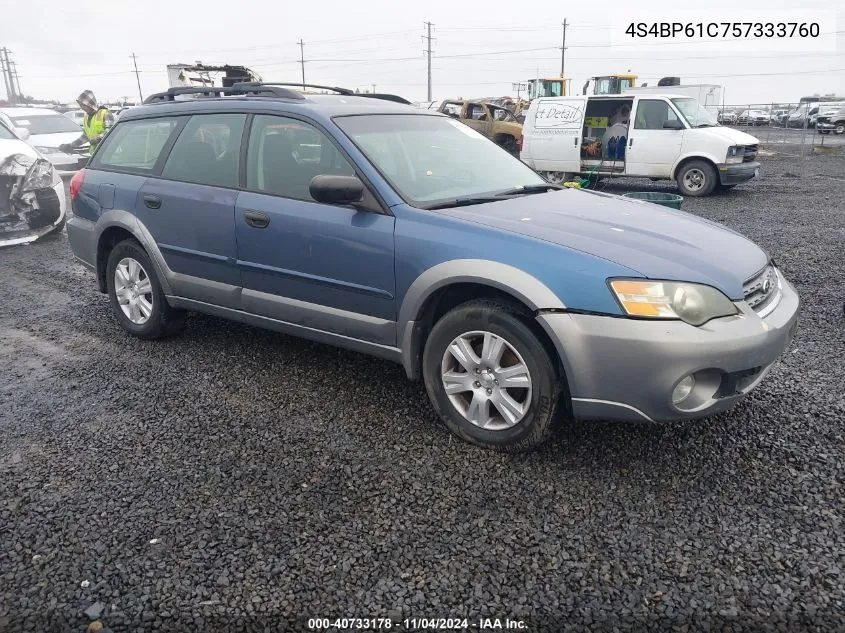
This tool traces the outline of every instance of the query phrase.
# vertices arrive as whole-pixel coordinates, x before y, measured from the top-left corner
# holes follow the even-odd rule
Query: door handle
[[[270,217],[265,213],[257,211],[247,211],[244,215],[245,222],[251,227],[260,229],[265,228],[270,224]]]
[[[578,142],[579,138],[576,136],[574,139],[574,146],[576,147],[578,146]]]
[[[631,147],[632,147],[633,143],[633,138],[629,138],[629,141],[628,146]]]
[[[160,209],[162,201],[158,196],[152,195],[144,195],[143,197],[144,203],[148,208],[153,209]]]

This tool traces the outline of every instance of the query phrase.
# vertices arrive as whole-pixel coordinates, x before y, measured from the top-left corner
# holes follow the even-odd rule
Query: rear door
[[[665,178],[671,177],[671,169],[680,155],[686,129],[685,124],[683,129],[667,129],[664,125],[668,122],[672,124],[683,124],[683,120],[668,100],[661,98],[652,98],[636,97],[632,114],[632,124],[629,128],[625,173],[629,175]]]
[[[384,345],[395,345],[394,217],[386,213],[315,202],[309,193],[309,184],[317,174],[355,176],[355,169],[327,134],[310,122],[290,117],[260,114],[254,116],[250,128],[246,161],[246,190],[238,196],[235,215],[239,265],[242,271],[243,289],[243,310],[317,330]],[[372,207],[379,208],[373,197]]]
[[[137,199],[136,214],[152,235],[169,269],[176,275],[170,280],[174,293],[187,298],[233,308],[239,308],[240,274],[236,265],[237,254],[234,224],[234,212],[237,195],[240,150],[246,114],[195,114],[186,121],[161,170],[161,175],[149,178],[141,188]]]
[[[542,98],[537,100],[536,111],[530,125],[526,125],[523,130],[524,140],[524,147],[528,147],[535,168],[539,171],[580,172],[580,150],[587,100],[586,96],[575,97]]]

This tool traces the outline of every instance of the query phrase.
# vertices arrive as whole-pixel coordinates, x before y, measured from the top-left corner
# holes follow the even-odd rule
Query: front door
[[[489,137],[491,133],[492,124],[490,118],[490,114],[488,110],[483,104],[473,103],[467,103],[464,110],[463,122],[467,125],[483,135]]]
[[[685,131],[685,125],[677,112],[668,100],[660,98],[636,98],[631,120],[632,124],[629,128],[628,145],[626,152],[626,174],[636,176],[646,176],[658,178],[670,178],[672,167],[680,155]],[[684,129],[672,129],[665,127],[667,123],[671,125],[682,125]]]
[[[309,184],[316,175],[356,175],[353,167],[326,134],[309,122],[275,115],[256,115],[252,122],[246,161],[246,190],[238,196],[235,212],[238,260],[243,285],[242,300],[245,311],[306,327],[384,345],[395,345],[394,217],[389,214],[315,202],[309,192]]]

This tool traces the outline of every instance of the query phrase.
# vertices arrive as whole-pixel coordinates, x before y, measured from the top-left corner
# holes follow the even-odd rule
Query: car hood
[[[34,134],[29,136],[27,142],[36,147],[43,147],[56,148],[63,144],[71,143],[77,139],[83,134],[81,128],[79,133],[73,132],[66,132],[47,134]]]
[[[762,249],[745,237],[723,226],[687,213],[640,201],[598,192],[565,189],[544,194],[527,195],[497,202],[439,210],[440,213],[553,243],[602,258],[636,271],[648,278],[695,282],[714,286],[736,301],[743,298],[743,283],[766,265],[769,257]]]
[[[38,152],[24,141],[17,139],[0,139],[0,162],[2,162],[10,156],[14,154],[22,154],[34,158],[40,156]]]
[[[694,131],[703,132],[715,136],[728,142],[732,145],[750,145],[759,144],[759,140],[755,137],[746,133],[732,128],[721,126],[697,129]]]

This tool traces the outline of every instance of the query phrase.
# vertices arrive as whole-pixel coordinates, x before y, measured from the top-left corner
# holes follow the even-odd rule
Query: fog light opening
[[[693,375],[687,376],[677,383],[672,393],[672,401],[675,406],[682,404],[690,395],[692,393],[695,386],[695,379]]]

